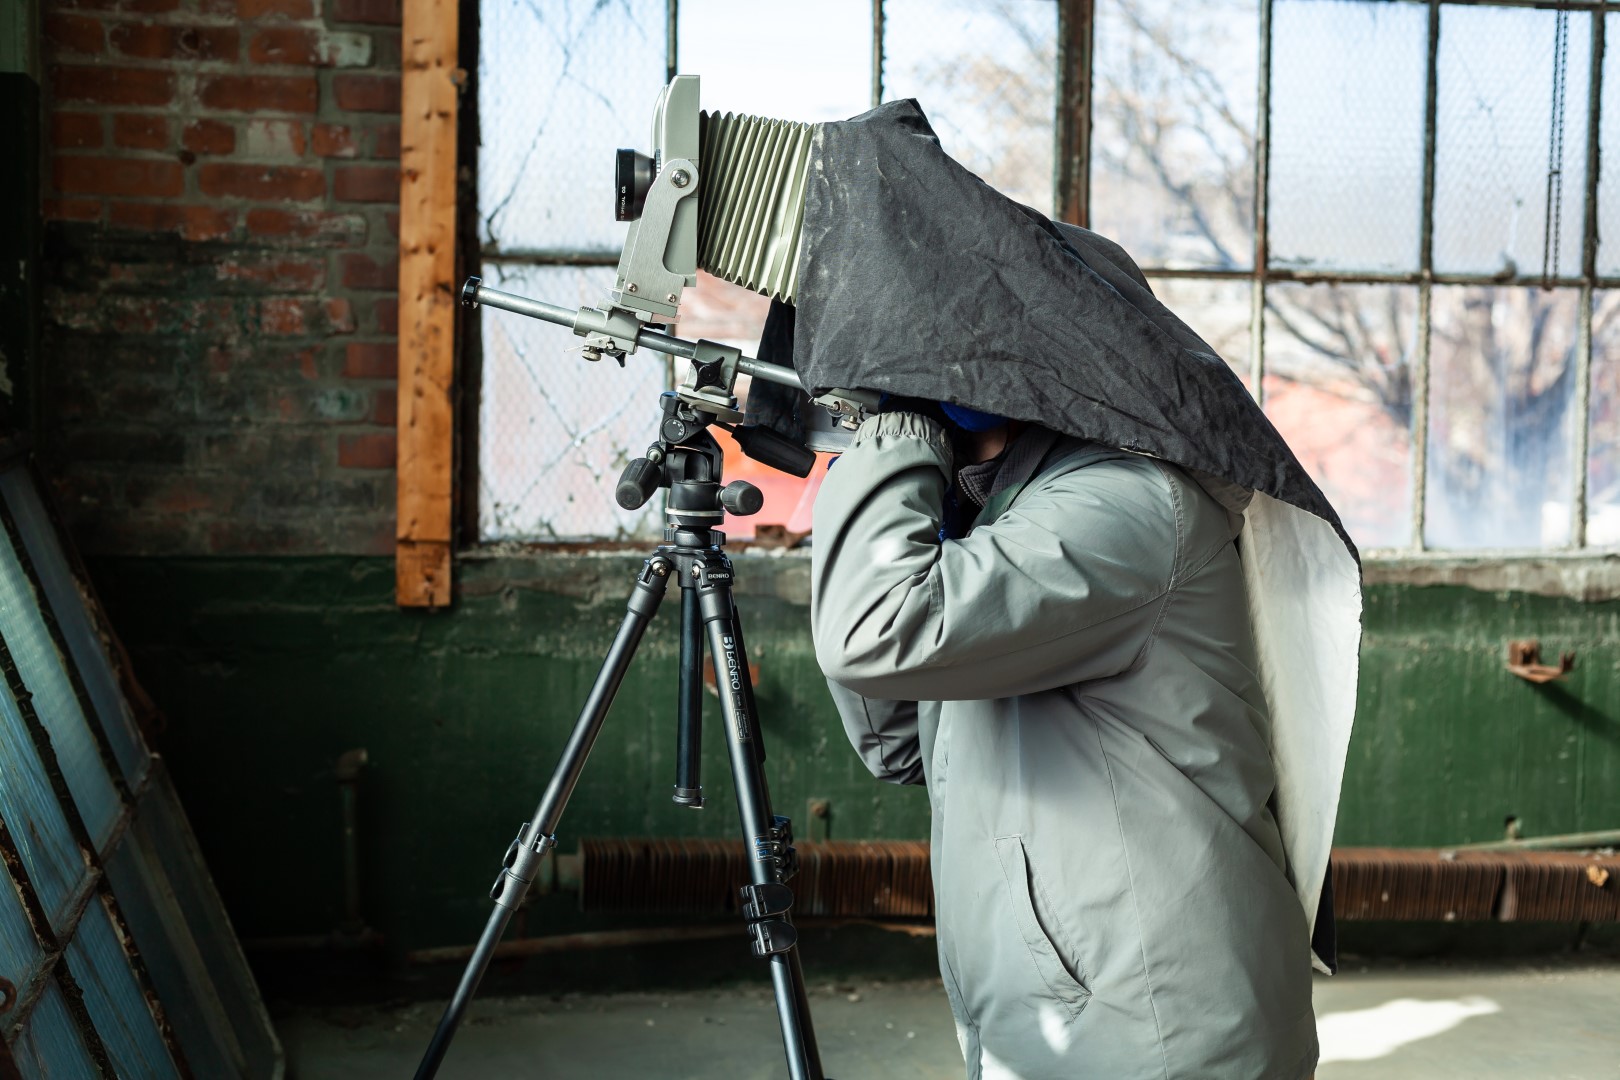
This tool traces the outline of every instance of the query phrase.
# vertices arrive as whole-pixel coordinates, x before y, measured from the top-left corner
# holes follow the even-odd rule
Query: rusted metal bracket
[[[1541,684],[1564,677],[1574,668],[1575,652],[1565,652],[1561,656],[1559,665],[1555,667],[1541,662],[1538,640],[1511,641],[1508,646],[1508,657],[1505,665],[1508,672],[1534,684]]]

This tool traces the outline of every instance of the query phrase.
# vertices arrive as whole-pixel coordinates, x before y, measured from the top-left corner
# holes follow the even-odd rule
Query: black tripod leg
[[[749,923],[756,955],[768,958],[786,1055],[792,1080],[824,1080],[790,916],[793,897],[783,881],[790,856],[786,839],[771,809],[757,750],[757,721],[751,710],[752,688],[736,631],[729,565],[709,561],[702,565],[698,594],[716,673],[735,791],[745,842],[750,854],[750,887],[745,890],[744,914]]]
[[[697,809],[703,806],[701,779],[701,729],[704,691],[702,677],[703,653],[703,622],[695,589],[683,581],[681,591],[681,621],[680,625],[678,705],[675,788],[672,798],[675,803]]]
[[[531,821],[525,824],[504,858],[503,869],[490,895],[496,905],[415,1075],[417,1080],[429,1080],[434,1077],[510,918],[534,880],[544,852],[555,844],[555,829],[646,628],[658,608],[674,566],[671,561],[661,556],[649,560],[635,583],[624,618]]]

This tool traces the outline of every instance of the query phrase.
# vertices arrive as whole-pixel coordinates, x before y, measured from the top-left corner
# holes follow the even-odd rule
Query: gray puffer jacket
[[[940,965],[971,1078],[1304,1078],[1317,1059],[1306,921],[1292,886],[1271,804],[1275,781],[1232,517],[1181,470],[1150,458],[1063,438],[1000,514],[996,499],[963,539],[941,542],[937,534],[952,464],[950,441],[935,423],[912,413],[888,413],[867,421],[821,487],[814,513],[812,616],[815,647],[852,741],[877,777],[929,787]]]

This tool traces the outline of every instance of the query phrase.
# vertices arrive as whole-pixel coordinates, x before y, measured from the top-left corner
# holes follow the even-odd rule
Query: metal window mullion
[[[1411,382],[1412,410],[1410,434],[1412,469],[1412,527],[1411,550],[1421,552],[1425,547],[1430,371],[1432,335],[1433,245],[1437,142],[1438,59],[1441,6],[1439,0],[1429,0],[1425,101],[1423,180],[1420,234],[1418,321]]]
[[[884,12],[884,0],[872,0],[871,92],[871,107],[876,108],[882,103],[884,90],[883,83],[884,37],[885,33]]]
[[[1582,274],[1587,282],[1582,286],[1576,359],[1575,396],[1571,411],[1573,424],[1571,462],[1573,477],[1569,547],[1577,549],[1586,547],[1587,500],[1588,496],[1593,310],[1598,238],[1597,202],[1601,163],[1600,130],[1603,59],[1605,44],[1605,14],[1600,11],[1592,14],[1591,67],[1589,79],[1589,95],[1582,259]]]
[[[1053,180],[1054,186],[1054,205],[1061,220],[1084,227],[1089,226],[1089,168],[1092,121],[1092,81],[1095,17],[1095,0],[1058,0],[1058,18],[1057,85],[1054,104],[1055,111]]]
[[[1263,408],[1265,403],[1265,386],[1264,316],[1269,254],[1269,201],[1270,105],[1272,37],[1271,33],[1273,0],[1260,0],[1258,11],[1259,42],[1255,160],[1255,207],[1251,305],[1251,372],[1252,392],[1257,403]]]
[[[666,0],[666,55],[665,59],[666,71],[666,86],[678,73],[678,34],[679,0]]]

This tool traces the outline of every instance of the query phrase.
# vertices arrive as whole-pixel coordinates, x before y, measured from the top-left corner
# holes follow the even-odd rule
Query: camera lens
[[[654,177],[653,159],[634,150],[621,148],[616,151],[615,184],[616,191],[615,216],[616,221],[633,221],[640,217]]]

